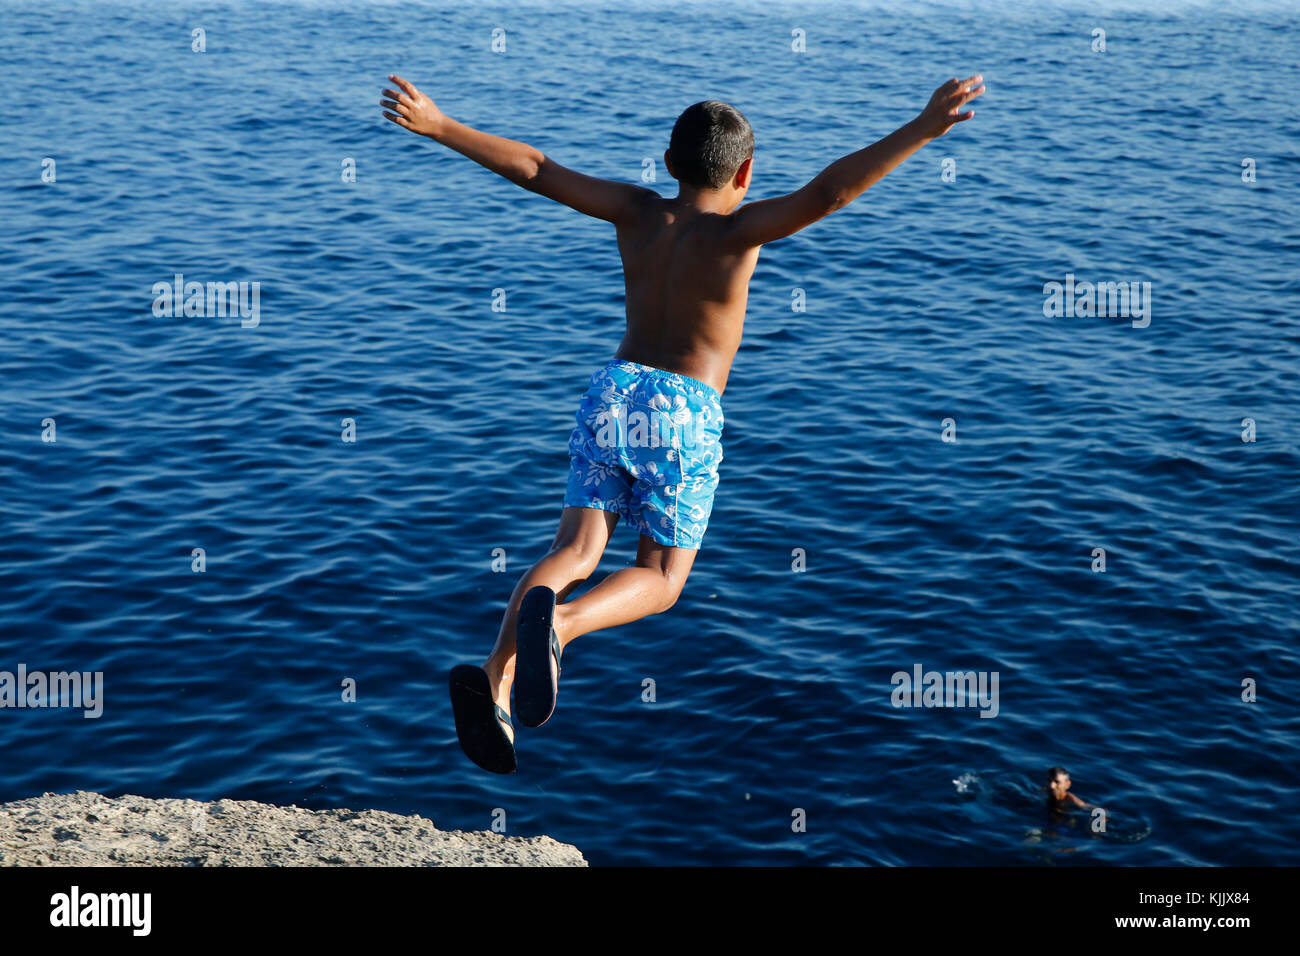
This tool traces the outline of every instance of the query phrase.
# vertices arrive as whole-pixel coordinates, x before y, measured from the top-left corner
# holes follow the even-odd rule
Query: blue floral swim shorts
[[[564,503],[565,507],[596,508],[621,514],[626,524],[664,546],[698,549],[708,522],[719,477],[723,415],[718,392],[700,380],[633,362],[616,359],[594,373],[580,403],[569,445],[571,464]]]

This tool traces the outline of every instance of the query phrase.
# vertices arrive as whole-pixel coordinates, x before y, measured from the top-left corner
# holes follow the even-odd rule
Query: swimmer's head
[[[1048,771],[1047,788],[1058,799],[1064,796],[1071,786],[1071,782],[1067,771],[1061,767],[1053,767]]]
[[[754,149],[753,131],[748,121],[737,109],[722,101],[710,100],[694,104],[682,112],[674,126],[664,160],[670,174],[685,186],[716,191],[729,188],[743,193],[748,187]]]

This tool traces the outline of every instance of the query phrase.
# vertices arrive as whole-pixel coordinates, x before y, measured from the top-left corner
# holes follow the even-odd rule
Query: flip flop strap
[[[561,671],[560,662],[561,650],[558,636],[553,628],[550,629],[550,646],[556,662],[557,670],[557,676]]]
[[[513,726],[508,713],[498,704],[494,702],[494,706],[497,718]]]

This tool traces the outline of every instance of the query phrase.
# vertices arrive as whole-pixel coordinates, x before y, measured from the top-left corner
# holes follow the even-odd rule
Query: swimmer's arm
[[[1078,807],[1089,810],[1094,809],[1094,805],[1085,802],[1075,795],[1071,793],[1066,794],[1074,803]]]
[[[445,145],[528,190],[538,193],[593,217],[613,223],[619,222],[641,198],[657,194],[651,190],[625,183],[588,176],[560,165],[531,145],[474,129],[443,114],[429,98],[400,76],[389,77],[401,90],[384,89],[384,114],[390,121]]]
[[[959,114],[959,108],[985,91],[976,75],[960,81],[953,79],[939,88],[918,117],[874,144],[833,162],[801,189],[787,195],[744,205],[734,214],[726,243],[737,251],[786,237],[850,203],[928,142],[943,135],[951,126],[973,117],[973,111]]]

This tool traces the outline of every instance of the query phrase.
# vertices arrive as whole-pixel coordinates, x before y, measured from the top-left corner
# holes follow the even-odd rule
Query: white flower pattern
[[[718,393],[702,381],[625,360],[615,360],[593,374],[579,405],[569,444],[571,467],[564,503],[566,507],[589,507],[619,513],[627,525],[663,545],[698,549],[707,525],[719,479],[723,417]]]

